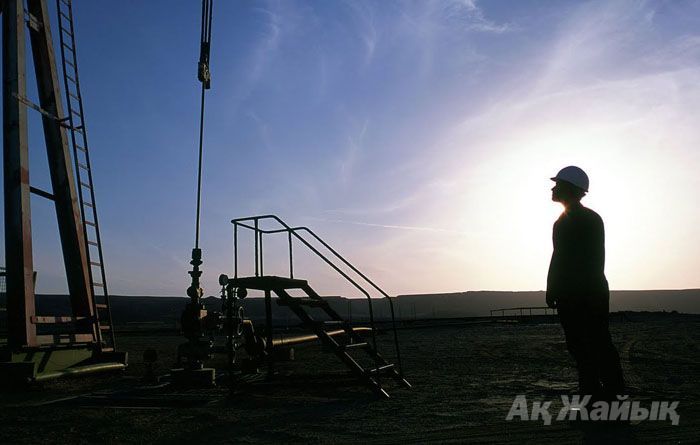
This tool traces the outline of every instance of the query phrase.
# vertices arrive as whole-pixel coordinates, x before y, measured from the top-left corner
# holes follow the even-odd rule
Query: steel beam
[[[82,227],[67,136],[65,130],[58,121],[43,115],[42,119],[57,218],[70,296],[74,317],[94,317],[92,290],[90,284],[87,256]],[[49,113],[60,118],[64,116],[60,95],[60,90],[50,28],[50,20],[45,0],[27,0],[29,14],[39,20],[41,24],[37,29],[30,28],[30,37],[38,90],[40,106]],[[94,324],[90,327],[96,341],[99,341],[99,335]]]
[[[26,97],[26,77],[24,9],[22,0],[3,0],[3,162],[4,174],[5,256],[7,273],[6,280],[8,327],[8,346],[14,349],[25,347],[37,346],[36,326],[29,321],[35,314],[31,225],[27,117],[26,108],[21,105],[17,97]]]

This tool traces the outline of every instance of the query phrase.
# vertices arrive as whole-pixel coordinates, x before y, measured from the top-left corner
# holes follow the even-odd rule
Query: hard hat
[[[551,180],[556,181],[564,181],[569,183],[587,192],[589,187],[589,179],[587,175],[581,168],[574,166],[567,166],[559,171],[555,177],[550,178]]]

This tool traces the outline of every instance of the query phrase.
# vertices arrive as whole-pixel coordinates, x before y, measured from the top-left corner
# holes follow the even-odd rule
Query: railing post
[[[237,261],[238,257],[237,256],[237,231],[238,225],[235,221],[234,224],[233,242],[234,248],[234,278],[238,278]]]
[[[264,277],[264,264],[263,243],[263,232],[259,232],[260,239],[260,243],[259,241],[260,247],[260,275]]]
[[[254,242],[255,264],[255,277],[259,276],[258,261],[258,221],[257,217],[254,221]]]
[[[266,343],[265,347],[267,354],[267,363],[269,372],[272,373],[274,365],[273,344],[273,330],[271,297],[271,291],[267,290],[265,292],[265,300],[266,318],[265,323],[266,327],[265,331],[266,337]]]
[[[292,248],[293,250],[292,234],[290,230],[288,233],[289,254],[289,262],[290,278],[294,279],[293,272],[293,255]]]

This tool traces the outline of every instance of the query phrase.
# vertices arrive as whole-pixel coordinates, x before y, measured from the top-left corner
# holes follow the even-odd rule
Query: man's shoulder
[[[582,211],[589,217],[593,218],[602,219],[599,214],[595,211],[587,207],[583,206],[581,206]]]
[[[603,225],[603,221],[601,216],[595,211],[585,206],[580,206],[580,217],[591,223],[596,224]]]

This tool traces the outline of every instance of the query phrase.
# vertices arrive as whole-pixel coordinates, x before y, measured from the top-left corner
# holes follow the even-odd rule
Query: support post
[[[273,342],[272,319],[271,291],[265,289],[265,299],[266,321],[266,349],[268,365],[269,372],[272,373],[273,369]]]
[[[86,250],[67,136],[65,130],[56,120],[43,115],[42,120],[59,231],[70,297],[74,316],[94,317],[93,297],[90,282]],[[43,110],[60,118],[64,116],[60,95],[60,91],[49,23],[49,16],[45,0],[27,0],[29,14],[40,20],[41,26],[36,29],[30,28],[30,37],[40,105]],[[91,330],[97,342],[100,334],[95,324],[91,322]]]
[[[3,128],[4,203],[5,225],[5,257],[7,273],[6,280],[8,327],[8,344],[12,349],[37,346],[36,327],[29,321],[35,314],[31,225],[27,115],[26,108],[20,104],[18,97],[26,97],[26,74],[24,18],[23,0],[5,0],[3,4]]]

